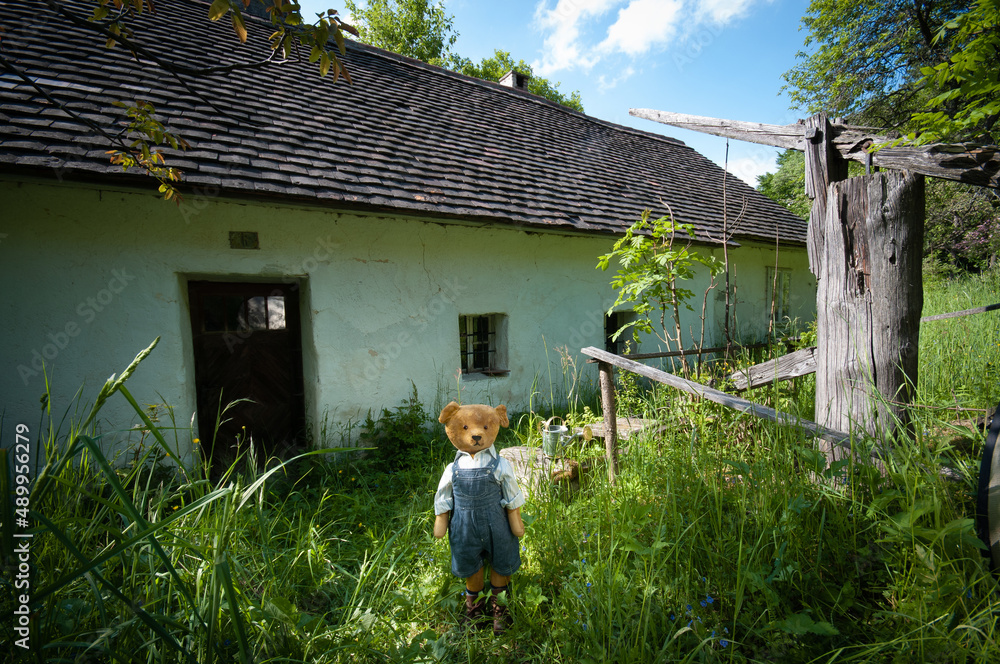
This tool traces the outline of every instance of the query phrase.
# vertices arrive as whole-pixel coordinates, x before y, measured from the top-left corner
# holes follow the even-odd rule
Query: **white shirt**
[[[452,477],[454,463],[458,463],[461,470],[486,468],[493,460],[499,456],[495,448],[491,446],[473,455],[463,451],[458,451],[459,457],[456,462],[448,464],[441,477],[435,497],[434,503],[435,515],[452,511],[454,505]],[[494,472],[494,477],[500,482],[502,497],[500,503],[503,508],[511,510],[521,507],[526,501],[524,494],[519,489],[512,465],[507,459],[500,457]]]

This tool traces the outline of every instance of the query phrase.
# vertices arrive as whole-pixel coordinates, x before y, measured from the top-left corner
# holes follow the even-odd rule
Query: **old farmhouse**
[[[815,314],[815,281],[808,271],[804,223],[677,140],[588,117],[513,87],[478,80],[350,41],[344,60],[354,84],[324,80],[307,61],[198,78],[174,75],[81,29],[43,2],[6,3],[0,78],[0,268],[4,282],[0,403],[5,421],[37,422],[47,378],[60,416],[82,384],[84,401],[156,337],[162,340],[128,385],[139,400],[172,407],[181,455],[194,455],[191,438],[209,438],[221,403],[247,397],[223,435],[247,430],[274,450],[300,446],[416,393],[431,408],[455,397],[527,409],[535,384],[560,376],[558,346],[577,358],[580,347],[606,343],[611,274],[594,269],[598,259],[646,208],[695,225],[697,250],[721,257],[724,182],[730,223],[740,220],[730,243],[737,325],[744,340],[766,333],[774,298],[778,315],[811,319]],[[194,67],[267,58],[268,23],[248,16],[249,42],[240,46],[228,24],[207,22],[207,2],[161,0],[135,26],[136,37],[161,56]],[[181,205],[162,200],[152,179],[109,163],[107,134],[119,134],[128,123],[114,101],[152,102],[165,126],[191,144],[185,152],[170,152],[170,163],[183,171]],[[136,420],[126,403],[117,399],[101,412],[108,441]],[[720,342],[721,288],[708,299],[706,344]],[[94,3],[66,2],[67,9],[88,16]],[[700,296],[709,282],[701,273],[690,286]],[[686,327],[700,330],[700,304]]]

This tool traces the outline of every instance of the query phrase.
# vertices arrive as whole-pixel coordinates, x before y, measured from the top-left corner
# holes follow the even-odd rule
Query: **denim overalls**
[[[452,474],[454,506],[449,525],[449,540],[452,557],[452,573],[461,578],[468,578],[481,569],[484,560],[488,560],[494,572],[502,576],[511,576],[521,564],[518,540],[511,532],[508,518],[501,504],[503,498],[500,483],[494,475],[500,456],[495,457],[487,467],[475,469],[460,469],[458,463],[461,453],[456,453]]]

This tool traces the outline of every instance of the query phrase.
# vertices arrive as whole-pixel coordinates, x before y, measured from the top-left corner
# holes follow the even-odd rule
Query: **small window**
[[[202,320],[201,331],[206,332],[236,332],[266,330],[286,330],[284,295],[258,295],[250,296],[227,294],[225,295],[203,295],[202,300]]]
[[[459,330],[461,369],[463,374],[505,375],[509,373],[506,355],[506,329],[507,317],[502,314],[459,315]]]
[[[613,339],[615,333],[628,323],[634,321],[636,316],[633,312],[621,311],[615,311],[607,315],[605,319],[605,348],[607,352],[619,355],[625,354],[626,350],[626,344],[629,344],[631,352],[635,352],[636,345],[634,341],[634,336],[632,328],[627,329],[620,334],[617,339]]]
[[[791,269],[768,267],[766,276],[767,282],[766,286],[768,295],[766,304],[771,314],[771,321],[776,325],[782,325],[791,315]]]

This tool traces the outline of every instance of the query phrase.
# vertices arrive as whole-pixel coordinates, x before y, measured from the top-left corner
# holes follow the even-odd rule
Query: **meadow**
[[[1000,662],[1000,595],[974,527],[975,491],[984,436],[979,426],[1000,400],[1000,311],[922,325],[915,436],[899,445],[884,471],[844,462],[829,466],[800,433],[623,378],[620,408],[658,420],[658,428],[624,444],[616,483],[609,485],[596,447],[576,443],[566,454],[592,466],[576,488],[564,482],[547,486],[524,506],[523,566],[512,581],[513,627],[503,636],[460,629],[463,583],[450,575],[448,543],[431,537],[433,489],[454,450],[417,397],[369,419],[365,440],[376,448],[363,455],[342,450],[335,436],[318,443],[322,449],[265,471],[230,472],[214,480],[203,465],[178,469],[170,457],[191,431],[172,422],[169,408],[140,406],[123,381],[141,362],[108,383],[80,420],[64,414],[88,409],[51,403],[39,441],[51,461],[39,471],[31,494],[32,546],[31,650],[24,661],[183,662]],[[515,415],[497,445],[538,445],[537,423],[554,411],[581,425],[599,409],[592,397],[560,398],[562,385],[545,389],[534,411]],[[927,280],[924,315],[1000,302],[1000,271],[956,280]],[[747,398],[808,417],[812,411],[812,378],[754,389]],[[92,425],[105,399],[130,400],[137,416],[118,431],[97,432]],[[129,431],[141,454],[109,460],[101,439]],[[13,551],[12,503],[4,501],[3,553]],[[13,612],[13,588],[2,608]]]

